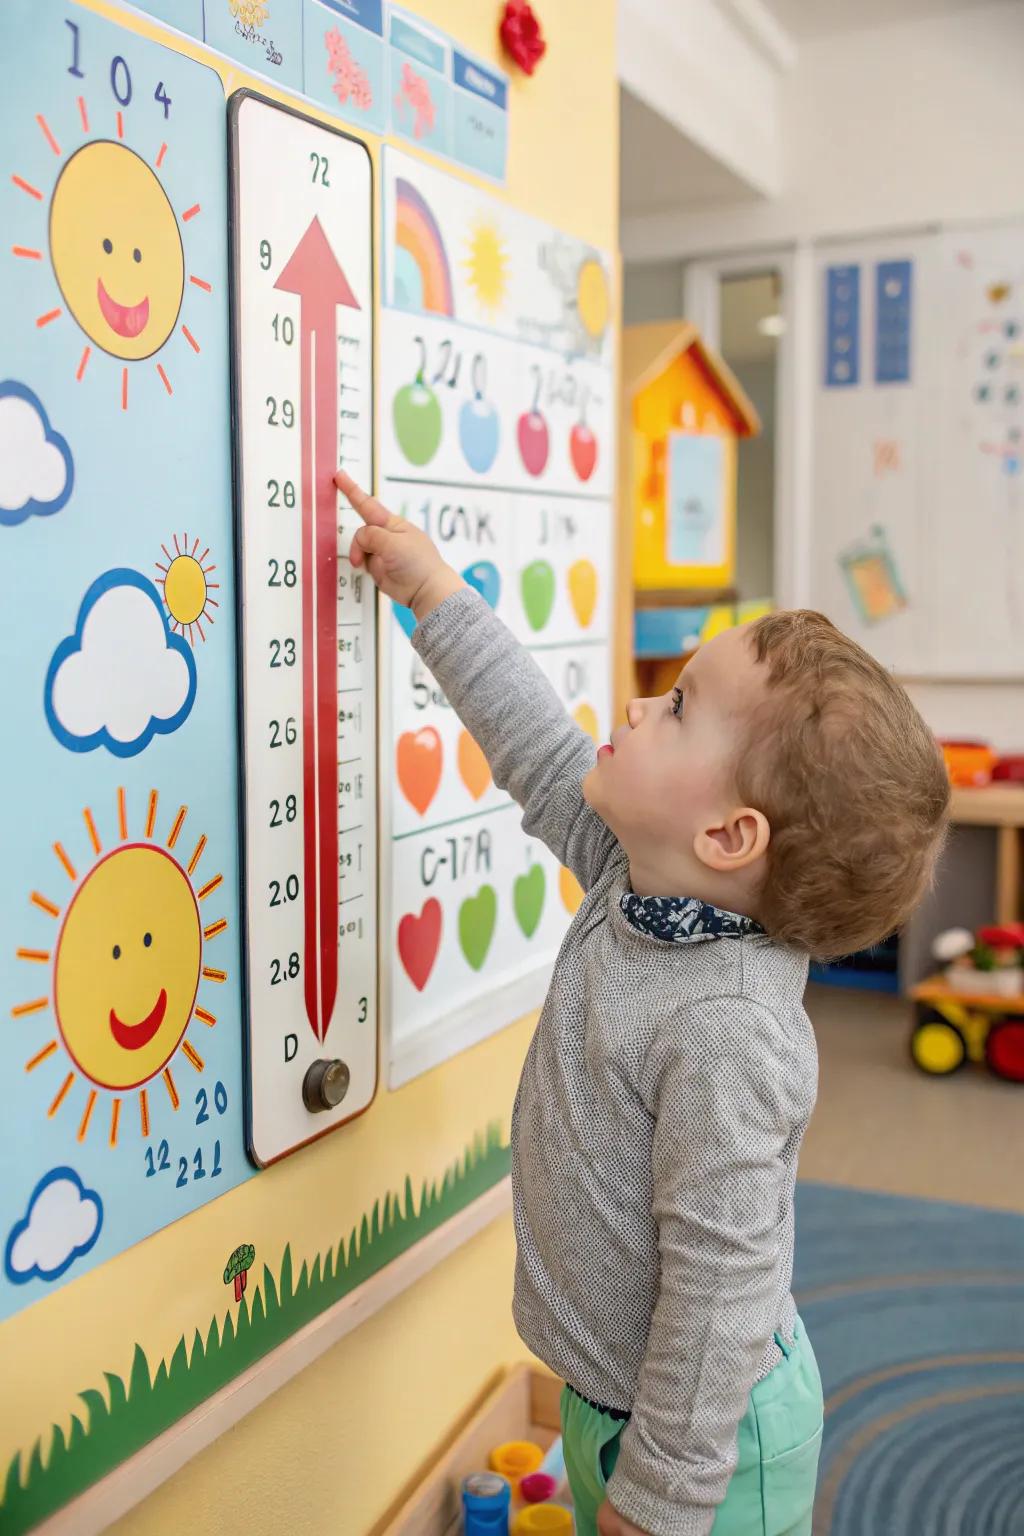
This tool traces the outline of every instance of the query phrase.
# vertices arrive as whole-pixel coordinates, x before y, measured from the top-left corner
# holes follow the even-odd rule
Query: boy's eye
[[[684,694],[681,688],[677,687],[672,690],[672,700],[671,713],[675,716],[679,717],[683,715]]]

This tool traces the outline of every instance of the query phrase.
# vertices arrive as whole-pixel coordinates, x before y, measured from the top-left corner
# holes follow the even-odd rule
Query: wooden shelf
[[[981,788],[954,788],[952,792],[951,818],[954,823],[975,825],[1024,827],[1024,785],[1011,783],[998,782]]]
[[[736,587],[712,588],[634,589],[634,606],[638,609],[667,608],[697,608],[736,604],[740,600]]]

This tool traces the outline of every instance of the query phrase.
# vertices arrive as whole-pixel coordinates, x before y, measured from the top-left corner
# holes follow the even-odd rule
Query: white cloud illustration
[[[99,1194],[85,1187],[73,1169],[62,1167],[51,1170],[33,1190],[26,1216],[10,1231],[5,1254],[5,1268],[9,1279],[16,1283],[24,1283],[33,1278],[51,1281],[64,1274],[71,1264],[94,1246],[102,1226],[103,1210]]]
[[[63,641],[52,657],[46,684],[45,704],[48,721],[58,740],[71,750],[85,752],[102,745],[118,756],[133,756],[147,746],[153,735],[176,731],[188,716],[196,693],[196,669],[190,646],[170,630],[160,597],[152,583],[135,570],[110,570],[93,583],[83,599],[74,634]]]
[[[67,441],[53,430],[41,401],[29,388],[14,381],[0,382],[0,524],[14,525],[33,515],[48,515],[60,509],[70,496],[73,479],[73,464]]]

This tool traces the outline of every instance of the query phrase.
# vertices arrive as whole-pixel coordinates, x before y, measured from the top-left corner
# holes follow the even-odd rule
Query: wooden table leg
[[[1019,921],[1021,917],[1021,828],[1004,825],[997,828],[996,919],[998,923],[1009,923]]]

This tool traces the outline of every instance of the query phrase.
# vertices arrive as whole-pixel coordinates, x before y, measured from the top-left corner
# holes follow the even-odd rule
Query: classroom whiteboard
[[[811,601],[899,675],[937,678],[1016,677],[1024,670],[1024,225],[954,230],[822,247],[817,260],[818,324],[813,429],[814,481]]]

